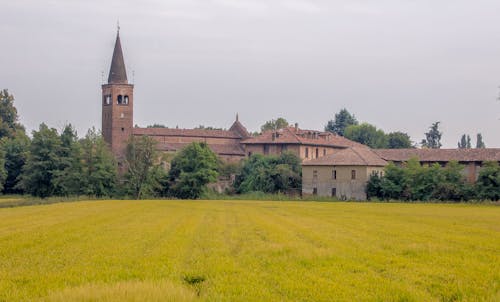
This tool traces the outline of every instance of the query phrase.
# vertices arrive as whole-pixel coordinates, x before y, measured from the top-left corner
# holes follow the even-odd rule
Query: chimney
[[[299,126],[299,124],[297,123],[295,123],[295,131],[298,132]]]

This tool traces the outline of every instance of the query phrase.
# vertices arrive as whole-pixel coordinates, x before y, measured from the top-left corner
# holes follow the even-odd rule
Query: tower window
[[[123,96],[122,95],[118,95],[117,98],[117,104],[119,105],[123,104]]]
[[[129,102],[129,97],[130,96],[126,95],[125,94],[123,104],[127,105]]]
[[[123,133],[125,129],[123,128],[121,128],[121,130]]]
[[[111,95],[105,95],[104,98],[104,105],[110,105],[111,103]]]

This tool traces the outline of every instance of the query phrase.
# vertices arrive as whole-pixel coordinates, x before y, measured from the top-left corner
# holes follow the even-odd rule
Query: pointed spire
[[[108,84],[128,84],[127,76],[126,71],[120,39],[119,34],[120,26],[119,28],[119,24],[117,30],[117,35],[113,55],[110,70],[108,78]]]
[[[239,115],[240,114],[236,113],[236,121],[239,121]]]

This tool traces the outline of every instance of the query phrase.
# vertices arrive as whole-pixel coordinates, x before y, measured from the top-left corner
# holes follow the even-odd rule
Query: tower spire
[[[115,45],[109,74],[108,79],[108,84],[128,84],[126,69],[124,61],[120,38],[119,33],[120,29],[119,22],[117,25],[117,33]]]

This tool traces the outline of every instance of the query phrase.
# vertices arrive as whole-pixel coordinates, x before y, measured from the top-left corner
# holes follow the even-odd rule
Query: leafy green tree
[[[342,108],[337,114],[336,113],[334,119],[329,121],[325,127],[325,131],[328,131],[343,136],[347,127],[351,126],[358,125],[358,122],[354,115],[350,114],[346,108]]]
[[[104,140],[102,136],[98,134],[94,128],[91,128],[87,133],[85,137],[80,141],[81,149],[81,193],[90,196],[95,196],[99,197],[106,196],[111,196],[115,192],[117,173],[117,167],[115,159]]]
[[[407,133],[396,131],[398,132],[392,132],[387,134],[386,137],[387,144],[386,148],[393,149],[413,148],[412,142],[409,135]]]
[[[64,127],[60,137],[61,143],[58,149],[56,150],[58,158],[58,166],[56,170],[54,170],[53,176],[53,183],[55,187],[54,195],[61,195],[65,196],[74,195],[79,195],[83,186],[82,180],[81,149],[76,131],[72,125],[69,124]]]
[[[26,161],[18,186],[28,193],[38,197],[45,198],[53,195],[56,189],[53,181],[54,175],[59,170],[60,164],[60,160],[59,151],[61,147],[61,140],[56,129],[50,128],[46,125],[42,123],[39,127],[39,131],[33,131],[33,138],[30,147],[30,152]]]
[[[124,178],[125,182],[125,187],[126,193],[131,194],[135,199],[139,199],[145,195],[152,194],[160,187],[159,178],[159,165],[154,165],[158,158],[155,148],[156,142],[151,138],[147,136],[138,137],[131,137],[127,143],[125,155],[125,164],[127,171]]]
[[[218,176],[218,168],[219,168],[217,155],[210,149],[206,143],[201,143],[193,142],[176,154],[171,163],[171,168],[169,172],[169,178],[171,182],[170,190],[174,197],[185,199],[195,199],[199,198],[207,184],[216,181]]]
[[[442,132],[439,129],[439,127],[440,121],[433,123],[429,129],[429,131],[425,133],[426,138],[422,140],[421,145],[426,148],[437,149],[441,148],[442,145],[440,141],[442,136]]]
[[[493,162],[485,162],[479,173],[478,179],[476,183],[478,194],[481,199],[485,199],[494,201],[498,201],[500,198],[500,167],[497,161]]]
[[[7,89],[5,89],[0,91],[0,138],[7,137],[12,138],[17,131],[21,131],[24,132],[24,128],[18,121],[18,115],[17,110],[14,105],[14,99],[13,95],[9,94]]]
[[[263,125],[261,127],[261,132],[263,132],[271,130],[276,130],[285,128],[289,126],[289,124],[287,120],[281,117],[277,117],[279,118],[268,121]]]
[[[366,123],[363,123],[359,125],[353,125],[349,126],[345,129],[344,136],[349,139],[368,146],[372,148],[387,148],[387,137],[383,131],[370,124]]]
[[[480,133],[478,133],[477,136],[476,144],[476,148],[486,148],[485,144],[483,140],[482,134]]]
[[[301,172],[300,159],[292,153],[285,152],[279,156],[265,156],[258,154],[253,155],[245,160],[240,175],[237,177],[234,185],[238,193],[245,193],[255,191],[259,191],[267,193],[272,193],[294,191],[299,191],[301,187]]]
[[[163,124],[153,123],[155,124],[149,125],[148,124],[147,128],[169,128],[167,127]]]
[[[22,131],[17,131],[15,135],[11,138],[5,137],[1,140],[2,147],[5,152],[5,167],[7,175],[3,192],[7,194],[22,194],[24,191],[17,186],[20,179],[21,172],[26,162],[29,153],[30,143],[29,137]]]

